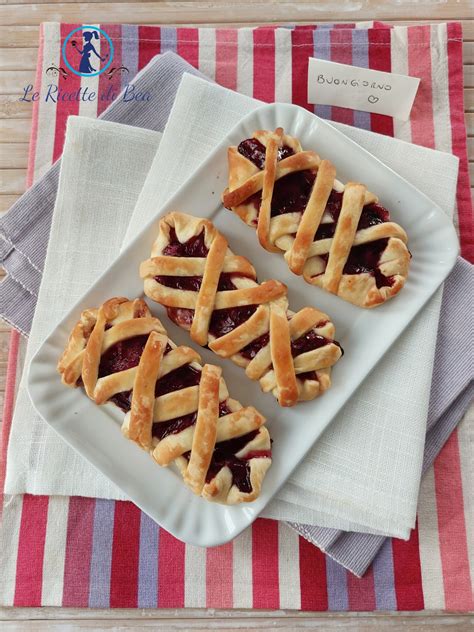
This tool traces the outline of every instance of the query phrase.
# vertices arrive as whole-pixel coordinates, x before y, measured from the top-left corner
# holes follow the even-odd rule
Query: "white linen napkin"
[[[366,380],[314,447],[296,472],[262,514],[267,517],[346,530],[376,533],[408,538],[415,521],[436,337],[442,291],[440,289]],[[127,239],[133,237],[140,228],[193,172],[215,146],[245,114],[261,104],[257,101],[190,75],[184,75],[159,148],[142,191],[127,232]],[[341,130],[427,194],[451,216],[454,208],[458,160],[453,156],[346,126],[336,125]]]
[[[59,184],[44,272],[26,354],[25,370],[19,386],[8,449],[5,494],[25,493],[55,495],[74,495],[111,498],[126,498],[110,481],[70,448],[34,411],[26,389],[26,380],[29,362],[55,323],[62,318],[117,256],[138,195],[157,149],[162,133],[114,123],[71,116],[68,123]]]
[[[271,505],[265,515],[338,528],[363,530],[407,537],[415,511],[434,344],[440,298],[432,300],[420,324],[414,323],[411,328],[419,333],[419,343],[412,348],[410,341],[401,340],[395,349],[405,356],[398,369],[385,361],[377,367],[383,377],[382,392],[376,393],[377,383],[368,392],[373,376],[363,386],[354,402],[350,404],[313,450],[311,456]],[[160,135],[114,124],[73,117],[69,120],[60,185],[43,284],[28,352],[31,356],[53,324],[88,287],[118,252],[125,227],[156,148]],[[174,191],[232,126],[258,102],[185,75],[164,139],[166,149],[157,154],[127,233],[128,240]],[[16,409],[9,449],[6,492],[93,496],[122,499],[124,495],[59,440],[33,412],[22,383]],[[452,211],[458,161],[451,156],[343,126],[342,130],[409,179],[410,165],[418,165],[416,183],[444,208]],[[393,404],[393,382],[410,387],[403,395],[405,410],[400,424],[389,409]],[[88,224],[97,214],[97,200],[100,204],[101,220],[84,235],[76,233],[76,227]],[[401,437],[397,431],[399,425],[407,429]],[[374,476],[378,477],[379,488],[374,490]],[[138,146],[149,141],[145,152]],[[111,167],[103,177],[104,164]],[[419,352],[421,360],[417,363],[414,358]],[[410,379],[405,375],[411,364]],[[401,462],[408,453],[408,463]],[[378,426],[374,412],[379,414]]]

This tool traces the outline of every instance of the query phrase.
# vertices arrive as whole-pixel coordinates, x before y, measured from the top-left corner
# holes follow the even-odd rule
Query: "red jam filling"
[[[195,424],[197,417],[197,412],[191,414],[173,419],[165,422],[158,422],[153,424],[152,429],[152,435],[160,440],[161,440],[170,435],[176,434]],[[221,402],[219,406],[219,417],[229,414],[232,411],[227,407],[226,402]]]
[[[387,246],[388,239],[382,239],[374,242],[370,242],[362,245],[353,247],[350,252],[348,259],[343,270],[344,274],[355,274],[368,273],[373,274],[378,288],[386,286],[391,287],[394,282],[394,278],[384,276],[378,267],[381,255]]]
[[[111,347],[103,354],[99,367],[99,378],[109,375],[113,373],[120,372],[134,367],[138,365],[145,346],[148,339],[148,335],[141,335],[118,342]]]
[[[251,452],[243,458],[236,457],[236,453],[243,449],[246,445],[256,437],[259,431],[255,430],[243,436],[219,443],[216,445],[206,477],[206,483],[209,483],[218,473],[222,468],[227,466],[230,470],[232,474],[233,482],[242,493],[251,493],[252,487],[250,477],[250,469],[248,461],[255,456],[266,458],[271,458],[271,450],[265,451]]]
[[[303,212],[310,196],[315,177],[315,172],[308,170],[293,173],[281,178],[275,182],[272,203],[271,216],[293,212]],[[377,287],[392,286],[394,281],[392,277],[385,277],[378,268],[380,257],[388,241],[384,239],[352,248],[348,260],[343,272],[349,274],[371,273],[375,278]],[[343,194],[332,189],[325,211],[330,215],[333,221],[329,223],[320,224],[315,235],[315,239],[333,238],[341,210]],[[389,211],[378,203],[372,203],[363,207],[358,226],[358,231],[390,220]],[[237,151],[250,160],[260,169],[264,169],[265,157],[265,148],[257,139],[246,139],[240,143]],[[261,191],[250,197],[245,203],[253,203],[258,211],[261,201]],[[284,146],[278,156],[278,160],[293,154],[293,150],[289,146]],[[327,255],[321,257],[327,261]]]
[[[183,290],[199,291],[202,283],[202,276],[188,276],[190,277],[178,276],[160,275],[153,277],[157,282],[167,287]],[[232,281],[233,273],[222,273],[219,278],[218,291],[234,290],[236,287]]]
[[[201,370],[188,365],[185,365],[170,372],[163,376],[157,381],[155,389],[155,397],[159,397],[171,392],[198,385],[201,378]]]
[[[99,367],[99,378],[137,366],[149,335],[140,335],[116,343],[105,352],[101,359]],[[155,393],[156,397],[172,391],[199,384],[201,372],[188,364],[167,374],[156,383]],[[109,399],[125,412],[129,412],[131,405],[132,391],[126,391],[116,394]],[[172,349],[168,343],[165,354]]]
[[[317,334],[314,330],[311,330],[299,338],[291,342],[291,346],[292,356],[295,357],[303,353],[322,347],[331,342],[331,341],[322,336]],[[267,333],[254,340],[240,351],[240,354],[247,359],[252,360],[262,348],[268,344],[269,340],[269,334]]]
[[[264,169],[266,149],[264,145],[254,138],[243,140],[238,147],[238,152],[252,162],[261,170]],[[294,152],[290,147],[285,145],[278,149],[278,161],[294,154]]]
[[[169,243],[163,251],[163,255],[168,256],[191,257],[206,257],[209,251],[204,240],[204,228],[200,234],[192,237],[182,244],[178,239],[174,227],[171,227],[169,234]]]
[[[250,318],[257,309],[256,305],[245,306],[219,310],[215,310],[212,315],[209,328],[209,332],[217,338],[226,335],[245,322]]]

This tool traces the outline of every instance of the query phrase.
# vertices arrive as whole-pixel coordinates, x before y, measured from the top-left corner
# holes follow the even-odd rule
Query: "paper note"
[[[408,120],[420,81],[420,78],[374,70],[328,61],[310,58],[308,70],[308,103],[332,105],[370,112],[388,115],[401,120]]]

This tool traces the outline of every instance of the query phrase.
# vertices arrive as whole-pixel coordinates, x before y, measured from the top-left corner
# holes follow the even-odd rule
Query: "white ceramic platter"
[[[76,450],[107,476],[143,510],[177,538],[195,545],[214,546],[231,540],[254,520],[287,479],[337,413],[450,272],[458,253],[458,242],[452,223],[438,206],[381,162],[328,123],[295,105],[272,104],[257,109],[243,119],[113,264],[48,337],[32,361],[29,376],[29,393],[39,414]],[[249,382],[243,370],[202,349],[203,360],[221,365],[232,397],[246,405],[253,404],[266,416],[273,441],[273,463],[264,482],[262,494],[254,503],[229,507],[207,502],[193,495],[173,470],[158,467],[150,457],[120,434],[121,411],[111,404],[99,407],[92,403],[80,389],[64,388],[56,371],[56,364],[71,329],[82,309],[97,306],[112,296],[143,297],[143,286],[138,274],[139,263],[148,257],[157,232],[159,216],[174,210],[209,218],[223,231],[234,253],[247,256],[256,268],[260,280],[275,278],[289,285],[290,306],[295,311],[308,304],[329,313],[336,327],[337,337],[346,353],[332,371],[333,387],[320,398],[285,410],[279,407],[271,394],[262,394],[257,383]],[[273,129],[282,125],[286,132],[299,138],[303,147],[332,160],[342,181],[359,180],[380,196],[381,203],[391,211],[391,217],[406,229],[413,258],[408,282],[399,295],[374,311],[361,309],[306,283],[290,272],[281,256],[265,252],[258,244],[255,232],[220,204],[220,195],[227,181],[226,146],[237,144],[258,129]],[[151,311],[159,317],[176,343],[191,344],[188,335],[169,321],[162,307],[150,303]]]

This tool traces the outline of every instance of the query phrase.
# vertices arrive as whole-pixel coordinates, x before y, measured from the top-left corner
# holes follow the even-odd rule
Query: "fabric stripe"
[[[140,528],[140,510],[130,502],[116,501],[115,506],[112,553],[110,596],[110,607],[126,607],[133,608],[137,607],[139,546]]]
[[[16,575],[18,560],[18,552],[22,514],[23,496],[19,495],[15,495],[10,497],[2,519],[0,530],[0,551],[1,555],[0,562],[0,604],[3,606],[13,606],[14,602],[16,582]]]
[[[27,175],[26,182],[28,188],[32,185],[34,180],[35,162],[37,146],[38,126],[38,112],[42,98],[32,103],[32,119],[29,143]],[[42,78],[45,71],[44,64],[44,24],[40,24],[39,45],[37,58],[35,78],[33,86],[33,91],[38,93],[43,97],[43,85]]]
[[[53,163],[61,156],[63,147],[67,118],[71,115],[77,115],[79,111],[79,100],[66,100],[64,101],[59,101],[60,107],[57,108],[56,113],[53,156]],[[81,86],[81,77],[69,71],[69,75],[65,78],[60,73],[57,79],[58,95],[65,93],[71,93],[79,90]],[[71,31],[80,24],[70,25],[61,24],[60,28],[61,42],[61,47],[64,40]],[[73,50],[72,44],[70,39],[68,45],[68,59],[71,58],[71,54]],[[77,33],[80,35],[81,31]]]
[[[249,579],[252,575],[253,544],[252,539],[252,527],[249,527],[236,538],[233,542],[233,556],[234,560],[233,573],[233,608],[251,608],[253,603],[253,584]]]
[[[445,607],[449,610],[470,610],[474,607],[472,594],[464,518],[464,511],[463,494],[457,433],[456,429],[451,435],[435,461],[434,470],[439,532],[439,537],[445,596]]]
[[[375,592],[375,608],[378,610],[396,610],[397,607],[394,581],[394,574],[391,541],[387,539],[376,556],[373,563],[374,586]]]
[[[444,609],[445,605],[441,558],[439,540],[437,510],[434,477],[434,468],[429,468],[422,480],[420,491],[418,510],[418,525],[420,558],[425,609]]]
[[[179,608],[184,607],[184,587],[185,565],[185,545],[181,542],[162,529],[160,533],[159,560],[158,601],[159,607],[166,608],[166,607]]]
[[[279,583],[280,589],[280,608],[285,609],[301,609],[300,569],[299,558],[299,538],[298,534],[295,530],[290,528],[284,522],[278,522]]]
[[[392,539],[392,544],[395,584],[398,610],[423,610],[424,604],[421,577],[418,537],[418,526],[412,532],[410,539],[406,542],[398,539]]]
[[[252,566],[253,600],[253,607],[258,608],[275,609],[279,608],[278,554],[278,524],[276,521],[260,518],[252,524],[252,549],[253,553]]]
[[[391,36],[390,29],[369,29],[368,33],[369,41],[369,68],[387,72],[391,72],[391,54],[390,50]],[[371,113],[371,127],[372,131],[384,134],[389,136],[393,136],[393,121],[391,117],[379,114]]]
[[[464,494],[464,514],[467,537],[467,541],[469,565],[471,576],[471,584],[474,584],[474,495],[472,492],[472,482],[474,479],[474,460],[472,456],[472,447],[474,443],[474,408],[472,404],[458,428],[458,437],[461,467],[461,474],[463,490],[467,490]]]
[[[42,589],[41,606],[61,606],[63,594],[67,531],[67,522],[69,503],[66,497],[51,496],[48,503],[47,525],[45,536],[42,582]]]
[[[161,29],[153,26],[139,26],[138,33],[139,38],[138,41],[138,69],[140,70],[146,66],[153,57],[161,52]]]
[[[350,65],[353,63],[352,56],[352,29],[333,29],[330,33],[331,57],[331,61]],[[350,125],[354,125],[354,113],[352,109],[334,106],[332,108],[332,120]]]
[[[217,83],[224,87],[235,90],[237,86],[237,65],[238,61],[237,38],[237,31],[234,29],[223,29],[221,28],[216,30],[216,64],[215,79]]]
[[[97,100],[91,104],[91,116],[98,117],[110,105],[112,94],[118,96],[121,90],[122,84],[122,73],[119,72],[110,77],[106,72],[95,78],[96,80],[96,88],[98,96]],[[110,37],[114,46],[114,58],[110,69],[114,67],[119,68],[122,64],[122,49],[121,30],[119,25],[101,25],[101,27]],[[104,56],[108,49],[105,39],[102,36],[100,41],[104,49],[101,55]],[[95,112],[93,107],[95,105]],[[82,109],[80,113],[82,116]]]
[[[196,68],[199,68],[199,29],[195,28],[177,28],[177,53],[189,63]]]
[[[451,148],[452,144],[452,138],[450,122],[449,85],[447,46],[447,31],[446,24],[430,26],[430,36],[431,66],[436,77],[436,90],[432,91],[432,100],[435,148],[445,151]]]
[[[233,608],[233,551],[232,542],[224,545],[207,549],[206,556],[206,607],[211,608]]]
[[[87,607],[89,602],[90,565],[92,552],[93,521],[96,501],[91,498],[71,497],[69,502],[65,562],[64,566],[63,607]]]
[[[313,51],[314,57],[318,59],[330,61],[331,59],[330,36],[330,31],[324,28],[316,28],[313,33]],[[332,119],[332,106],[328,105],[322,105],[318,104],[313,107],[315,113],[321,117],[330,120]]]
[[[4,488],[6,469],[6,462],[9,438],[15,398],[15,391],[19,353],[20,334],[13,329],[10,335],[10,344],[7,363],[7,371],[5,381],[5,388],[3,412],[3,420],[1,430],[0,474],[0,525],[1,523],[3,510]]]
[[[351,573],[347,573],[347,582],[349,605],[349,609],[352,611],[371,611],[375,610],[376,605],[373,568],[371,566],[362,578],[357,578]]]
[[[432,85],[430,39],[430,30],[422,26],[416,26],[408,30],[408,58],[409,74],[421,78],[420,83],[411,113],[411,120],[412,142],[432,148],[435,147],[434,125],[433,120]]]
[[[460,159],[457,192],[457,207],[460,233],[461,255],[474,264],[474,224],[472,220],[472,201],[470,191],[469,167],[467,157],[467,149],[466,132],[464,116],[463,69],[462,56],[462,26],[458,23],[449,23],[447,27],[448,37],[448,57],[450,116],[452,132],[452,151]]]
[[[291,30],[283,28],[277,28],[275,31],[275,101],[287,103],[291,103],[292,99],[292,74],[291,51]]]
[[[185,549],[185,607],[190,608],[201,608],[206,606],[206,584],[205,580],[206,572],[206,548],[186,544]]]
[[[23,500],[17,558],[14,606],[19,607],[36,607],[41,605],[44,550],[48,509],[48,497],[25,494]]]
[[[110,605],[110,594],[112,551],[113,532],[115,508],[115,501],[109,500],[97,499],[95,506],[93,526],[92,547],[90,569],[89,592],[89,607],[94,608],[108,608]]]
[[[131,81],[138,71],[138,25],[121,25],[122,33],[122,64],[130,71],[121,75],[121,85],[122,90],[128,82]],[[163,32],[166,29],[162,29]]]
[[[237,91],[248,96],[253,96],[253,32],[251,28],[238,29],[238,48],[237,87]]]
[[[56,23],[43,24],[40,27],[40,37],[35,85],[35,90],[40,92],[43,97],[33,103],[27,179],[27,187],[31,186],[33,182],[42,176],[51,165],[54,147],[54,134],[42,135],[41,142],[37,142],[39,129],[52,129],[56,114],[56,104],[52,101],[45,103],[46,85],[52,82],[53,77],[46,75],[46,70],[53,64],[57,67],[63,65],[60,59],[60,47],[56,45],[50,45],[49,40],[60,39],[60,26]],[[44,57],[45,39],[47,40],[48,58]]]
[[[145,513],[141,511],[140,518],[139,557],[138,584],[138,608],[156,608],[158,601],[158,557],[160,530],[157,524]]]
[[[328,609],[328,597],[329,581],[326,576],[326,569],[327,559],[321,551],[301,536],[299,542],[300,585],[301,593],[301,610],[324,611]]]
[[[354,28],[351,33],[352,39],[352,64],[364,68],[368,68],[369,64],[368,53],[368,33],[366,29],[360,29]],[[370,113],[356,110],[354,112],[354,125],[360,128],[370,130]]]
[[[96,98],[91,101],[80,99],[78,115],[94,118],[104,109],[104,103],[101,99],[101,95],[104,87],[104,79],[107,81],[106,77],[103,73],[102,75],[90,77],[84,76],[80,77],[81,91],[86,91],[91,94],[95,92]],[[102,35],[97,39],[92,42],[99,55],[103,56],[103,49],[106,45]],[[103,63],[92,54],[90,60],[92,67],[96,70],[100,70]],[[99,28],[100,24],[90,24]]]
[[[216,66],[216,38],[215,29],[209,28],[200,28],[198,31],[199,35],[198,38],[199,42],[198,55],[199,60],[198,65],[199,70],[212,80],[215,80]]]
[[[405,75],[409,75],[408,66],[408,27],[397,27],[397,29],[391,29],[391,62],[392,72]],[[397,119],[393,119],[394,133],[395,137],[407,142],[411,142],[411,121],[401,121]]]
[[[347,611],[349,607],[347,585],[347,579],[348,573],[344,567],[339,564],[329,556],[326,556],[326,576],[327,590],[328,610],[333,611]]]
[[[253,79],[253,94],[254,98],[267,102],[274,101],[275,97],[275,33],[274,29],[264,28],[258,28],[253,31],[254,39],[254,45],[253,62],[254,66]]]
[[[291,32],[292,50],[292,103],[313,111],[313,106],[308,103],[308,93],[307,89],[308,75],[308,58],[312,55],[314,50],[313,41],[313,29],[308,28],[304,30],[298,30],[296,29]],[[314,29],[314,36],[316,36],[318,29]]]
[[[168,51],[176,53],[177,49],[177,29],[174,27],[161,27],[161,52],[166,52]]]

